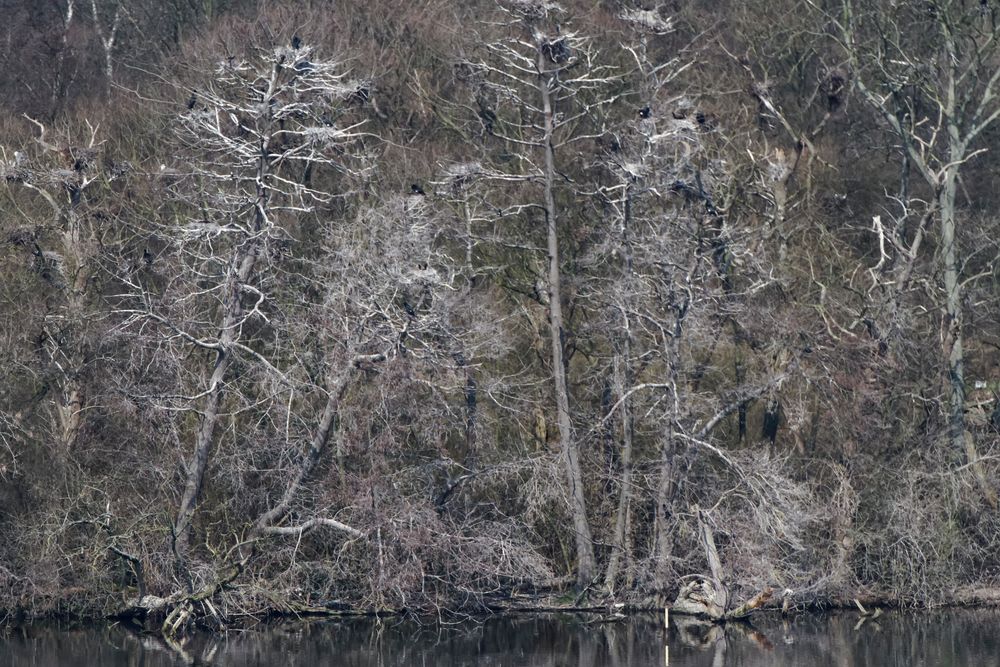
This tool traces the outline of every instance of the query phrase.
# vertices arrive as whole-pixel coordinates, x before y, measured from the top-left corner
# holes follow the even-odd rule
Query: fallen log
[[[768,587],[735,609],[726,613],[723,618],[730,619],[735,619],[746,618],[755,610],[769,602],[773,594],[773,589]]]

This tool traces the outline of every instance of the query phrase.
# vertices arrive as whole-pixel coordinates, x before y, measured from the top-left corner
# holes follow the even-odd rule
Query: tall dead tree
[[[659,175],[665,166],[661,162],[662,151],[654,144],[653,100],[687,67],[675,60],[654,64],[648,55],[649,39],[673,32],[674,24],[656,11],[626,10],[619,16],[636,32],[637,46],[627,48],[635,60],[642,105],[620,130],[602,140],[609,181],[601,193],[613,213],[615,229],[611,236],[612,256],[619,261],[619,273],[597,290],[598,297],[610,299],[617,330],[613,340],[613,384],[621,428],[621,487],[617,503],[611,553],[605,575],[605,588],[614,591],[621,568],[629,569],[628,529],[631,523],[631,507],[635,499],[633,472],[634,423],[632,394],[635,384],[634,340],[638,333],[635,322],[642,318],[636,300],[643,290],[635,285],[642,277],[636,275],[634,242],[643,242],[644,231],[636,228],[645,224],[640,205],[645,198],[653,198]],[[605,421],[614,415],[603,415]]]
[[[345,120],[346,111],[359,86],[347,79],[341,62],[318,58],[311,47],[299,44],[294,47],[248,47],[246,57],[229,55],[186,87],[187,108],[176,120],[176,138],[180,153],[178,163],[161,165],[153,177],[161,181],[180,214],[155,231],[179,264],[164,286],[145,281],[140,273],[121,277],[127,287],[120,313],[125,316],[122,329],[158,332],[152,345],[171,349],[171,355],[185,355],[184,348],[203,351],[200,386],[165,398],[172,408],[197,413],[190,455],[184,467],[183,486],[173,526],[176,553],[183,559],[198,498],[204,483],[219,423],[226,417],[226,396],[236,388],[231,375],[236,364],[254,365],[286,386],[294,381],[280,368],[283,362],[257,333],[268,328],[272,303],[267,290],[275,288],[272,273],[291,237],[289,230],[295,220],[334,200],[334,193],[313,186],[312,172],[351,172],[356,154],[351,148],[361,135],[358,126]]]
[[[965,425],[966,396],[963,293],[970,278],[962,275],[963,260],[960,255],[958,194],[963,166],[987,149],[981,144],[983,135],[1000,117],[1000,45],[992,11],[981,11],[956,0],[938,0],[900,8],[889,2],[859,4],[844,0],[838,13],[823,15],[836,26],[836,35],[851,71],[851,80],[863,99],[874,109],[899,140],[901,151],[931,191],[940,225],[940,260],[943,277],[942,332],[948,391],[948,438],[956,452],[963,452],[989,505],[997,506],[997,492],[990,485],[972,437]]]
[[[564,10],[556,3],[545,0],[512,0],[499,3],[508,21],[506,38],[486,44],[489,56],[483,62],[467,63],[468,77],[477,87],[476,94],[479,118],[487,125],[487,132],[506,145],[507,150],[522,157],[517,162],[520,171],[495,174],[494,179],[536,185],[537,200],[515,207],[515,212],[527,214],[538,212],[543,216],[547,268],[543,280],[548,309],[549,357],[561,457],[563,461],[577,560],[577,584],[582,587],[590,584],[595,575],[596,562],[587,509],[579,442],[574,433],[566,359],[567,326],[563,309],[563,268],[560,256],[567,228],[561,199],[575,196],[572,187],[566,188],[564,171],[573,160],[570,146],[585,139],[593,140],[593,134],[581,129],[593,108],[607,102],[612,75],[595,63],[596,49],[581,35],[564,30],[556,21]]]
[[[27,219],[12,240],[33,258],[29,265],[44,279],[50,294],[45,298],[46,312],[38,337],[39,349],[43,356],[49,386],[46,398],[53,415],[51,432],[61,452],[66,453],[78,439],[87,402],[84,374],[92,356],[86,330],[96,293],[95,282],[100,269],[100,240],[104,232],[106,216],[95,215],[89,210],[93,193],[116,174],[105,174],[100,165],[101,142],[97,142],[98,128],[90,126],[87,141],[78,144],[50,136],[45,125],[30,118],[38,132],[34,147],[11,152],[10,159],[0,166],[0,174],[12,192],[28,193],[42,204],[42,220]],[[32,207],[24,199],[18,208],[22,212],[32,211]]]

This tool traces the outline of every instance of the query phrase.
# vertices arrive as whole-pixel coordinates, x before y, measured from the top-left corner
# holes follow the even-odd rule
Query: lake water
[[[989,610],[946,610],[929,612],[889,612],[876,620],[859,624],[858,614],[801,615],[785,620],[776,615],[759,615],[752,626],[730,626],[726,628],[678,627],[673,617],[669,633],[663,633],[661,616],[641,615],[613,621],[585,615],[529,615],[497,617],[478,622],[444,623],[362,618],[287,623],[220,635],[199,635],[172,649],[153,637],[139,635],[116,626],[77,628],[33,626],[0,630],[0,667],[64,667],[92,665],[111,667],[153,667],[181,665],[258,666],[410,666],[583,667],[663,665],[667,656],[672,667],[733,665],[743,667],[795,665],[814,667],[949,665],[1000,666],[1000,612]]]

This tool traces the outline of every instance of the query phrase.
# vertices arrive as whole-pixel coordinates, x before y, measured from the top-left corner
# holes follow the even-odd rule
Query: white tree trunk
[[[554,194],[555,167],[553,146],[554,124],[554,110],[549,86],[553,75],[547,73],[547,62],[542,49],[538,49],[536,63],[538,71],[538,89],[541,97],[544,122],[544,134],[543,138],[545,158],[544,177],[544,195],[547,232],[549,313],[551,341],[551,355],[561,452],[565,464],[577,556],[577,583],[581,588],[590,584],[595,574],[596,564],[592,539],[587,514],[583,477],[578,446],[572,430],[564,352],[564,323],[561,302],[561,274],[559,254],[559,242]]]

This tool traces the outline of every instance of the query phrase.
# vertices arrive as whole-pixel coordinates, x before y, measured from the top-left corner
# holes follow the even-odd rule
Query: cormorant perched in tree
[[[639,115],[642,119],[646,119],[650,118],[651,114],[651,110],[649,106],[645,105],[638,111]]]
[[[479,107],[478,116],[480,119],[487,134],[493,135],[494,131],[494,126],[497,120],[497,116],[495,112],[481,101],[477,101]]]
[[[419,184],[415,183],[410,185],[411,194],[415,195],[424,196],[426,193]]]
[[[366,85],[360,85],[357,89],[351,92],[347,99],[348,104],[352,104],[365,105],[370,99],[371,93],[370,88]]]
[[[154,257],[150,251],[148,248],[144,248],[142,257],[144,262],[148,265],[153,263]]]
[[[844,91],[847,82],[844,73],[839,70],[834,70],[829,75],[826,85],[826,91],[828,111],[833,112],[840,108],[842,100],[841,96]]]
[[[295,63],[293,67],[296,72],[302,74],[313,72],[315,70],[315,66],[307,60],[302,60]]]
[[[294,35],[291,42],[291,49],[298,50],[301,46],[301,40],[298,35]]]
[[[571,56],[571,51],[565,37],[558,37],[558,25],[557,28],[557,36],[542,42],[541,49],[544,55],[551,61],[556,64],[562,64],[567,62]]]
[[[403,305],[404,310],[408,316],[412,319],[416,319],[417,315],[415,309],[410,305],[408,301],[404,300]]]
[[[773,398],[767,401],[763,417],[762,430],[762,436],[770,440],[771,445],[775,444],[777,432],[780,422],[780,404],[777,400]]]
[[[186,108],[189,110],[193,110],[197,103],[197,99],[196,94],[192,92],[186,104]]]

